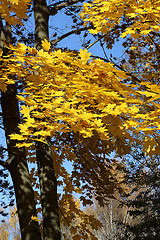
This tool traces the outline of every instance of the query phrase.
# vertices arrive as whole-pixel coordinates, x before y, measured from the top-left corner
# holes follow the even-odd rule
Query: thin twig
[[[88,50],[90,48],[103,38],[105,36],[102,36],[100,37],[95,41],[89,45],[86,49]]]

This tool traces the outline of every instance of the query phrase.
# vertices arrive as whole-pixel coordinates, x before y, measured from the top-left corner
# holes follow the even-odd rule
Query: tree
[[[136,146],[136,152],[134,147],[133,149],[132,156],[128,162],[127,172],[125,181],[132,185],[132,190],[130,194],[135,197],[129,198],[124,203],[128,208],[128,212],[129,216],[133,218],[133,224],[127,224],[127,230],[128,234],[132,232],[132,239],[156,239],[160,237],[159,232],[160,220],[159,209],[160,209],[159,205],[160,191],[159,184],[160,180],[159,175],[159,168],[160,164],[159,160],[159,156],[145,157],[140,147]]]
[[[0,87],[1,91],[1,102],[3,122],[7,142],[8,160],[0,162],[3,167],[10,171],[14,187],[22,239],[41,239],[40,229],[37,222],[35,202],[31,179],[35,177],[34,169],[29,176],[27,161],[37,161],[38,171],[43,220],[43,239],[60,239],[60,223],[58,211],[57,192],[57,181],[64,189],[64,193],[59,198],[60,211],[63,215],[60,220],[64,220],[66,215],[68,220],[72,221],[76,214],[81,214],[81,210],[76,207],[72,193],[74,192],[85,193],[81,197],[83,204],[92,203],[90,197],[94,191],[98,201],[103,204],[104,193],[109,196],[113,195],[114,189],[117,185],[114,178],[111,174],[112,165],[117,164],[109,160],[107,155],[114,150],[120,155],[128,153],[131,148],[129,143],[135,141],[143,146],[143,150],[148,154],[159,154],[159,96],[160,90],[157,84],[159,48],[156,41],[156,35],[159,28],[159,1],[133,1],[131,5],[130,1],[123,2],[119,1],[102,1],[84,4],[84,9],[80,16],[89,24],[81,28],[83,21],[76,22],[76,5],[79,1],[75,0],[51,4],[43,0],[33,0],[33,7],[26,1],[3,1],[1,5],[1,43],[1,67],[0,71],[1,77]],[[148,66],[154,75],[155,81],[152,81],[150,75],[141,75],[134,70],[139,68],[139,63],[134,60],[134,68],[129,69],[127,64],[115,63],[110,59],[93,56],[86,49],[78,51],[66,49],[56,49],[55,45],[61,40],[74,33],[79,33],[91,28],[90,33],[99,41],[104,49],[103,42],[109,49],[119,36],[125,37],[130,33],[131,50],[137,49],[141,41],[151,43],[148,39],[151,34],[154,47],[148,49],[150,58],[154,56],[155,62]],[[64,8],[68,8],[69,14],[73,17],[75,29],[49,42],[48,18]],[[33,47],[34,40],[28,41],[26,37],[22,40],[23,29],[21,25],[27,21],[27,8],[30,13],[34,12],[35,26],[35,47]],[[73,170],[70,176],[63,165],[65,157],[73,161]],[[85,237],[84,224],[81,224],[78,238]],[[14,42],[11,26],[15,26],[18,35]],[[138,135],[143,132],[145,140],[141,141]],[[143,57],[142,64],[146,61]],[[92,47],[91,43],[87,48]]]
[[[116,175],[121,174],[121,184],[125,191],[120,194],[115,192],[115,199],[109,199],[103,207],[100,206],[97,201],[94,201],[94,204],[84,210],[88,213],[92,213],[95,217],[101,221],[102,225],[97,230],[93,229],[94,235],[99,239],[158,239],[160,235],[159,226],[160,226],[159,201],[160,194],[159,181],[159,156],[146,157],[139,146],[134,146],[129,156],[124,156],[128,159],[123,159],[124,167],[119,174],[116,170]]]

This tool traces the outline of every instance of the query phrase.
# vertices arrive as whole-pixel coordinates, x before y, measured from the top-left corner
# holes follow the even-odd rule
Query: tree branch
[[[59,37],[55,40],[52,40],[51,42],[52,46],[55,45],[62,40],[67,37],[73,34],[77,34],[82,33],[80,32],[93,28],[91,27],[82,27],[84,28],[76,29],[75,29],[67,33],[66,33],[63,35]]]
[[[79,2],[84,2],[84,0],[72,0],[70,1],[64,2],[58,5],[55,5],[54,3],[54,7],[48,6],[49,10],[49,15],[53,16],[57,14],[58,11],[66,7],[70,6]]]
[[[150,34],[148,34],[148,35],[152,42],[155,46],[159,53],[160,53],[160,50],[158,45],[154,40]]]

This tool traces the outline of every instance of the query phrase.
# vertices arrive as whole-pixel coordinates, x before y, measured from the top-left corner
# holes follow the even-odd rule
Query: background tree
[[[132,155],[133,158],[128,159],[128,168],[127,173],[125,181],[133,185],[131,193],[134,197],[130,198],[129,196],[126,202],[123,204],[128,206],[128,213],[133,219],[133,224],[127,224],[126,229],[127,227],[127,233],[132,232],[132,239],[155,239],[159,238],[159,228],[160,224],[159,211],[159,180],[160,182],[159,175],[159,156],[145,157],[138,146],[133,150]]]

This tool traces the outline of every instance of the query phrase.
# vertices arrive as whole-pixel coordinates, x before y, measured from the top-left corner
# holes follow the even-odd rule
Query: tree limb
[[[70,6],[79,2],[84,2],[84,0],[72,0],[70,1],[66,1],[58,5],[55,5],[54,3],[54,7],[48,6],[49,8],[49,15],[53,16],[57,14],[58,11],[66,7]]]
[[[73,34],[79,34],[80,32],[93,28],[91,27],[82,27],[84,28],[76,29],[75,29],[69,32],[64,34],[56,39],[51,41],[52,46],[57,44],[59,42],[65,38]]]

